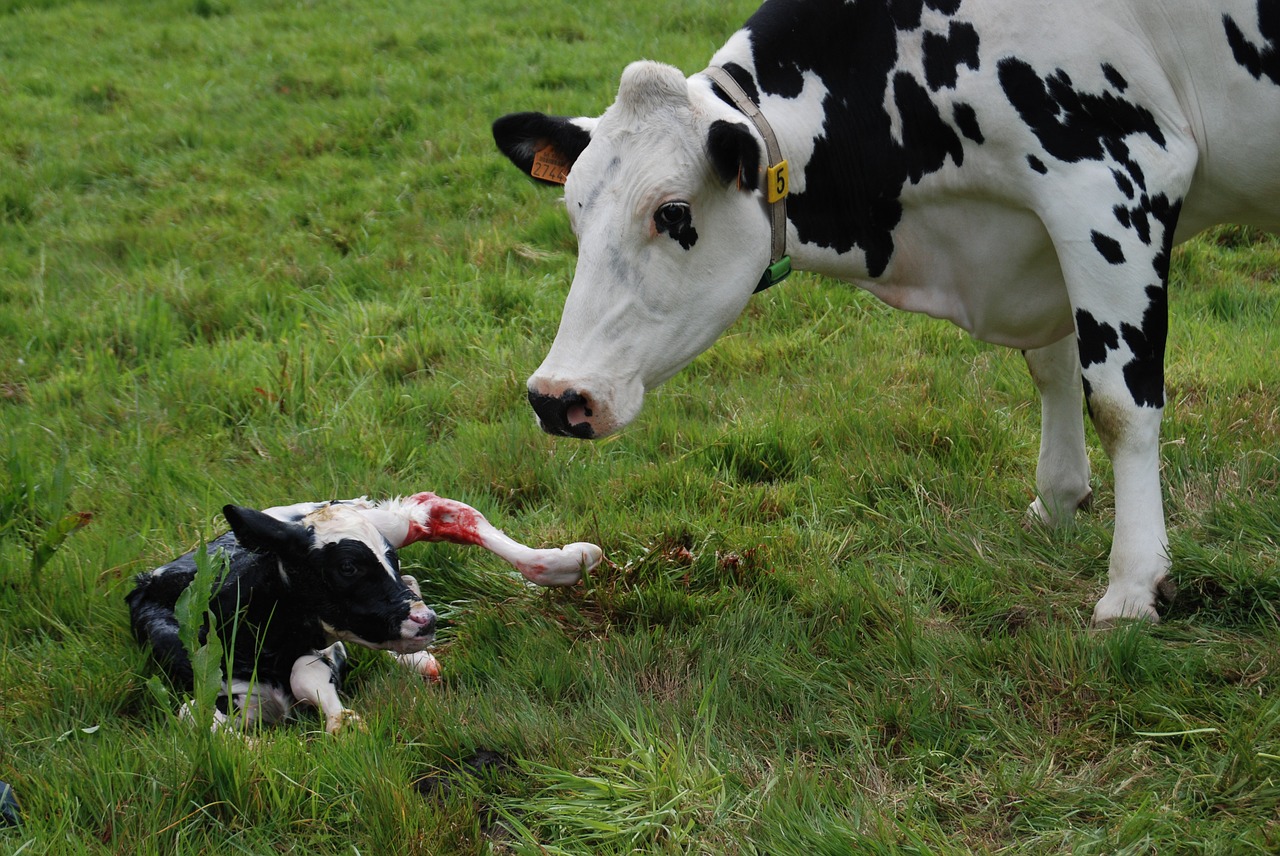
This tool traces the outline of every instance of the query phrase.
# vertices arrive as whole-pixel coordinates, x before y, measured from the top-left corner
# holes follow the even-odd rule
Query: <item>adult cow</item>
[[[561,182],[580,256],[557,336],[545,360],[529,380],[529,397],[544,429],[587,439],[613,433],[636,417],[644,395],[708,348],[742,311],[754,289],[772,284],[792,264],[856,283],[893,306],[950,320],[981,340],[1022,349],[1042,399],[1042,439],[1032,514],[1050,525],[1065,524],[1091,492],[1081,404],[1082,392],[1115,474],[1116,518],[1107,589],[1093,612],[1098,625],[1132,617],[1156,620],[1156,590],[1170,568],[1159,477],[1168,270],[1173,244],[1221,221],[1273,226],[1280,222],[1280,2],[1273,0],[1084,0],[1044,3],[1021,0],[770,0],[712,57],[710,69],[687,77],[672,67],[640,61],[625,68],[615,103],[598,119],[511,114],[494,123],[495,141],[513,162],[542,182]],[[789,173],[791,195],[770,202]]]

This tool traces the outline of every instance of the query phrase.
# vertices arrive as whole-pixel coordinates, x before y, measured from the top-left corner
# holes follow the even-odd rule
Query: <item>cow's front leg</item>
[[[306,654],[296,660],[291,670],[290,683],[292,693],[299,702],[311,704],[319,709],[325,721],[325,730],[332,735],[348,724],[359,720],[358,715],[343,706],[338,694],[338,689],[346,661],[345,648],[341,642],[336,642],[329,647]]]
[[[1024,352],[1029,371],[1041,397],[1041,441],[1036,477],[1037,495],[1027,511],[1030,520],[1056,528],[1071,524],[1077,509],[1087,504],[1091,497],[1090,470],[1085,443],[1081,371],[1075,335],[1070,335],[1049,346]]]
[[[1151,218],[1155,227],[1146,244],[1134,241],[1115,246],[1095,238],[1087,249],[1077,253],[1078,271],[1090,269],[1082,260],[1103,261],[1110,270],[1092,269],[1093,278],[1071,288],[1085,396],[1097,434],[1112,464],[1115,481],[1115,523],[1107,589],[1092,615],[1095,626],[1107,626],[1119,620],[1131,618],[1159,620],[1155,607],[1157,589],[1170,569],[1159,469],[1159,442],[1164,403],[1164,357],[1167,328],[1167,269],[1178,204],[1170,203]]]

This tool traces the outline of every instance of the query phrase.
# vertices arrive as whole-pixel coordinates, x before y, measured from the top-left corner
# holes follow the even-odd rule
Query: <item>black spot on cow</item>
[[[970,104],[964,103],[957,103],[953,108],[953,118],[957,127],[964,136],[976,143],[980,144],[984,143],[985,139],[978,122],[976,112]]]
[[[660,206],[654,216],[654,223],[657,234],[667,234],[679,243],[683,249],[689,250],[697,243],[698,236],[692,221],[690,205],[683,202],[670,202]]]
[[[1264,76],[1280,86],[1280,4],[1258,0],[1258,28],[1264,43],[1260,46],[1251,41],[1230,15],[1223,15],[1223,23],[1227,39],[1236,62],[1246,69],[1255,78],[1260,80]]]
[[[1126,170],[1131,181],[1141,187],[1146,186],[1142,171],[1130,155],[1125,139],[1133,135],[1144,135],[1163,148],[1167,142],[1151,112],[1111,92],[1091,93],[1077,90],[1066,72],[1060,69],[1043,79],[1030,64],[1016,58],[1005,58],[998,63],[997,76],[1007,98],[1050,156],[1068,163],[1102,159],[1109,155]]]
[[[1112,169],[1112,175],[1118,188],[1127,198],[1132,199],[1135,193],[1135,189],[1133,183],[1124,173],[1117,169]]]
[[[1118,241],[1095,230],[1091,234],[1091,240],[1095,248],[1106,261],[1113,265],[1124,264],[1125,257]]]
[[[1028,155],[1026,159],[1029,166],[1032,170],[1040,174],[1046,174],[1048,171],[1047,166],[1038,158],[1033,155]]]
[[[1125,91],[1128,87],[1128,82],[1119,72],[1115,67],[1108,63],[1103,63],[1101,67],[1107,81],[1115,88],[1121,92]]]
[[[974,71],[980,66],[978,53],[979,41],[977,32],[972,24],[952,21],[950,25],[948,34],[944,35],[930,31],[923,35],[923,62],[927,85],[935,92],[944,87],[954,88],[957,82],[959,65],[963,64]]]
[[[1135,402],[1140,406],[1159,407],[1164,406],[1164,385],[1163,370],[1168,318],[1167,291],[1165,287],[1152,285],[1145,289],[1149,302],[1142,319],[1141,328],[1125,323],[1121,325],[1121,333],[1133,356],[1123,369],[1126,384]]]
[[[1163,194],[1159,194],[1152,201],[1150,213],[1163,226],[1163,232],[1160,251],[1153,259],[1153,268],[1161,283],[1167,284],[1176,227],[1182,204],[1181,200],[1169,201]]]
[[[1090,312],[1080,309],[1076,311],[1076,325],[1079,353],[1082,367],[1087,368],[1092,365],[1105,362],[1109,351],[1117,349],[1119,345],[1119,335],[1112,325],[1098,322]]]
[[[963,146],[958,136],[949,124],[945,122],[930,99],[927,91],[909,74],[901,72],[894,76],[894,96],[895,104],[903,118],[902,128],[903,146],[910,181],[916,185],[925,174],[934,172],[941,168],[948,154],[957,167],[963,164]]]
[[[746,69],[735,63],[729,62],[722,67],[735,80],[752,102],[759,104],[760,100],[760,94],[755,82]],[[731,107],[736,107],[732,98],[717,85],[713,83],[713,92],[723,101]]]
[[[923,0],[889,0],[889,11],[897,29],[901,31],[908,31],[916,29],[920,26],[923,7]]]
[[[894,251],[892,232],[902,218],[901,192],[907,181],[916,181],[941,168],[949,157],[958,165],[964,156],[960,136],[933,102],[925,85],[905,73],[896,73],[899,32],[920,26],[920,0],[846,3],[841,0],[813,0],[809,3],[767,2],[745,24],[752,38],[756,76],[754,84],[762,93],[793,98],[801,93],[806,72],[818,75],[827,91],[823,106],[825,122],[805,171],[824,179],[810,182],[788,199],[788,214],[802,242],[847,253],[858,247],[864,251],[870,277],[884,274]],[[958,0],[924,0],[932,9],[949,15],[959,8]],[[884,106],[891,99],[900,116],[899,137]],[[960,61],[970,63],[967,49]],[[740,79],[749,95],[753,88]]]

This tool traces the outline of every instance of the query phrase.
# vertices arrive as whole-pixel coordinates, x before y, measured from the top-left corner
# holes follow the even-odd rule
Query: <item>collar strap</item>
[[[756,103],[750,99],[734,78],[722,67],[710,66],[703,73],[727,95],[733,103],[752,123],[763,139],[766,147],[767,162],[762,181],[769,209],[771,225],[771,253],[770,262],[753,293],[757,293],[785,279],[791,273],[791,259],[786,253],[786,231],[787,225],[786,200],[789,190],[788,162],[783,158],[774,132]]]

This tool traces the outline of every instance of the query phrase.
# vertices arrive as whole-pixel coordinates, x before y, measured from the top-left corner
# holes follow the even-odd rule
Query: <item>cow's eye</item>
[[[672,232],[691,219],[690,205],[686,202],[674,201],[662,204],[655,213],[654,218],[655,228],[660,232]]]

